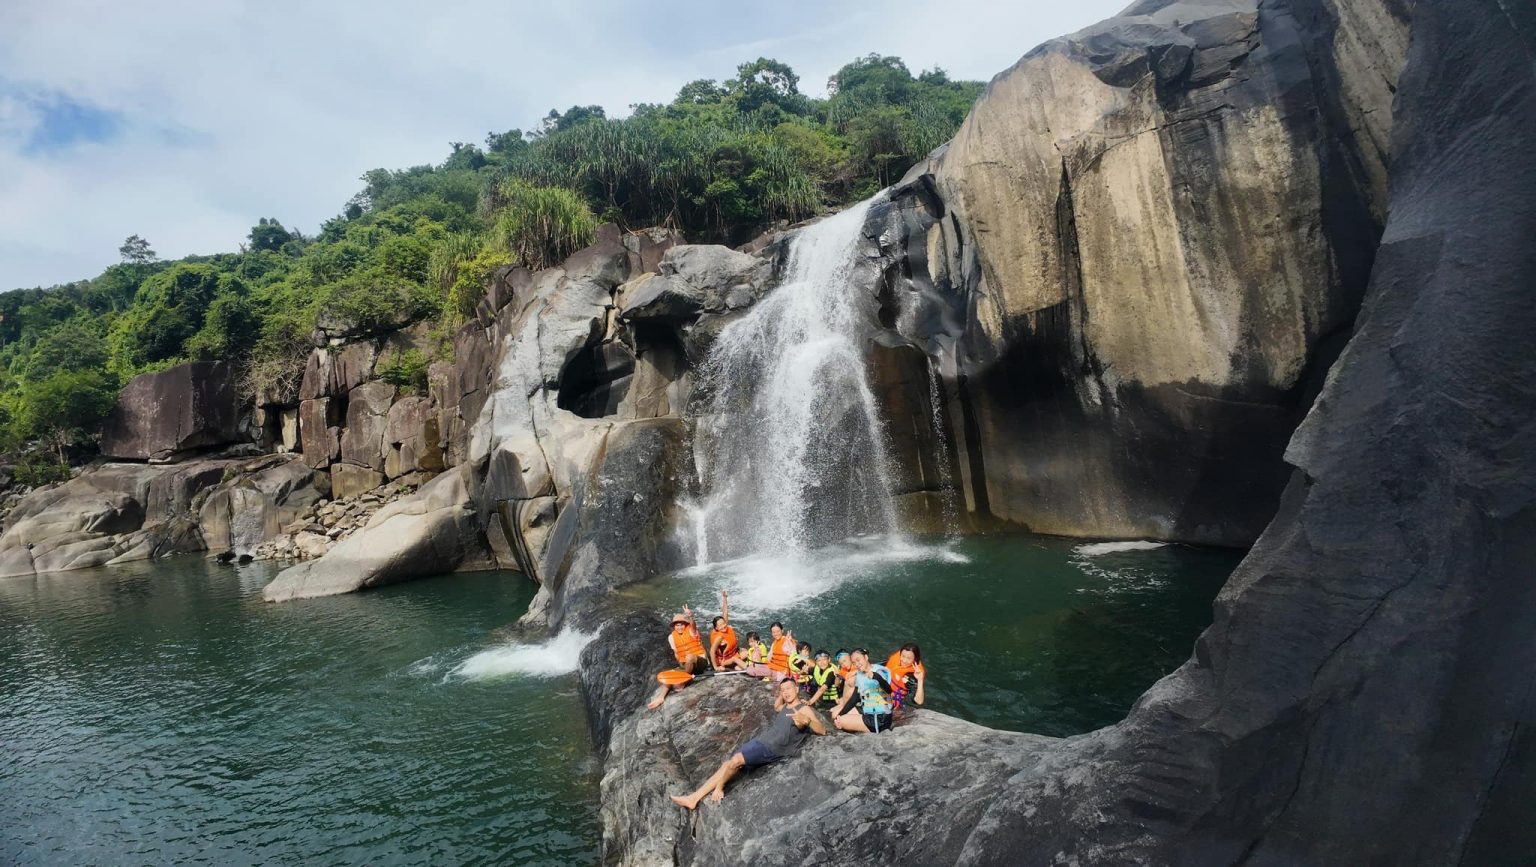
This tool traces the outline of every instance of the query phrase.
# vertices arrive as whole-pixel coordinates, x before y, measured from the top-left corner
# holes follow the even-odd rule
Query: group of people
[[[889,655],[884,664],[878,664],[866,648],[814,650],[808,642],[797,642],[792,632],[778,622],[771,624],[766,640],[756,632],[748,632],[743,643],[730,623],[728,594],[721,593],[721,615],[713,619],[707,645],[688,606],[672,619],[667,640],[680,670],[688,675],[737,673],[775,683],[774,715],[767,727],[730,756],[700,788],[688,795],[672,796],[673,801],[691,811],[705,796],[723,800],[725,783],[742,770],[763,766],[797,754],[809,734],[829,734],[817,711],[828,713],[835,728],[846,733],[879,733],[891,729],[901,708],[924,703],[926,672],[918,644],[908,642]],[[683,684],[664,682],[647,707],[660,708],[669,693]]]

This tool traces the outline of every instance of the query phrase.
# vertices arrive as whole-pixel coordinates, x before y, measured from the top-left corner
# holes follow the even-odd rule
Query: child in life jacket
[[[761,677],[764,681],[769,680],[771,672],[768,662],[770,655],[769,648],[757,632],[749,632],[746,637],[746,669],[752,677]]]
[[[844,682],[838,668],[832,664],[831,654],[824,649],[816,653],[814,665],[809,671],[812,691],[809,703],[819,708],[829,709],[839,703]]]
[[[797,647],[795,653],[791,655],[789,662],[792,675],[801,688],[802,694],[808,696],[814,689],[811,685],[810,671],[814,664],[814,658],[811,645],[807,642],[800,642]]]

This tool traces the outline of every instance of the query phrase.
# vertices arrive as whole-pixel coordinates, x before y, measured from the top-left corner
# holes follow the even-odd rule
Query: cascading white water
[[[721,330],[700,375],[707,396],[698,419],[700,470],[706,497],[694,510],[699,560],[721,560],[755,553],[790,554],[855,535],[896,533],[886,442],[865,369],[863,342],[867,329],[854,283],[859,235],[873,198],[800,231],[792,241],[784,282],[741,319]]]
[[[943,518],[946,536],[952,539],[959,536],[958,505],[958,495],[949,464],[950,447],[942,410],[942,391],[937,364],[930,362],[928,366],[930,418],[937,448],[935,458],[939,482]]]

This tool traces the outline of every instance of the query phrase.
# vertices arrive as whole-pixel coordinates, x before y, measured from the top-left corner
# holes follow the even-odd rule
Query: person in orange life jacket
[[[896,689],[893,699],[897,709],[907,704],[922,705],[925,699],[924,688],[926,673],[919,646],[913,642],[902,644],[899,650],[891,654],[885,665],[894,676],[893,685]]]
[[[810,733],[826,735],[828,731],[814,710],[800,698],[797,687],[793,680],[783,680],[776,686],[775,713],[767,727],[745,743],[734,753],[695,791],[687,795],[671,795],[672,802],[693,811],[707,794],[716,802],[723,800],[725,784],[742,770],[763,766],[797,754]]]
[[[768,680],[771,674],[771,670],[767,664],[772,654],[767,645],[756,632],[749,632],[746,637],[746,669],[751,676],[758,677]]]
[[[835,726],[840,730],[852,733],[880,733],[892,727],[894,706],[891,695],[894,690],[890,671],[884,666],[871,664],[867,650],[855,649],[851,654],[854,670],[851,680],[847,682],[841,704],[832,711]],[[849,713],[856,708],[860,713]]]
[[[796,645],[791,632],[785,630],[780,622],[774,622],[770,627],[770,640],[768,644],[770,654],[768,662],[772,677],[775,681],[784,679],[792,674],[790,667],[790,659],[795,653]]]
[[[729,624],[728,593],[722,591],[722,614],[714,619],[710,635],[709,660],[714,670],[730,670],[745,667],[746,663],[741,658],[736,632]]]
[[[707,663],[703,645],[691,611],[685,604],[682,612],[674,617],[671,624],[671,633],[667,636],[668,643],[678,663],[678,668],[691,674],[698,674],[703,670]],[[653,710],[661,706],[667,695],[674,687],[664,683],[646,707]]]

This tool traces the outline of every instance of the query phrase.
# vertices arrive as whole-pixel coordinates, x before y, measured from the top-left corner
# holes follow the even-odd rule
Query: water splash
[[[1168,543],[1149,541],[1134,540],[1126,541],[1092,543],[1079,545],[1074,548],[1074,553],[1084,556],[1099,556],[1118,553],[1153,550],[1164,547]]]
[[[581,650],[593,639],[594,635],[567,629],[542,643],[512,643],[486,649],[472,655],[449,671],[444,680],[477,681],[511,676],[554,677],[577,671]]]
[[[854,537],[810,552],[794,550],[759,554],[693,567],[680,573],[685,577],[707,577],[711,587],[729,591],[733,616],[764,616],[775,615],[811,601],[836,588],[887,577],[903,564],[970,562],[969,558],[948,545],[923,544],[898,537]]]
[[[735,558],[758,552],[785,555],[859,535],[895,535],[896,525],[885,436],[866,374],[863,343],[866,328],[854,284],[859,236],[873,198],[803,230],[792,241],[784,282],[742,318],[723,328],[701,370],[705,410],[698,415],[700,474],[707,495],[698,511],[700,561]]]

